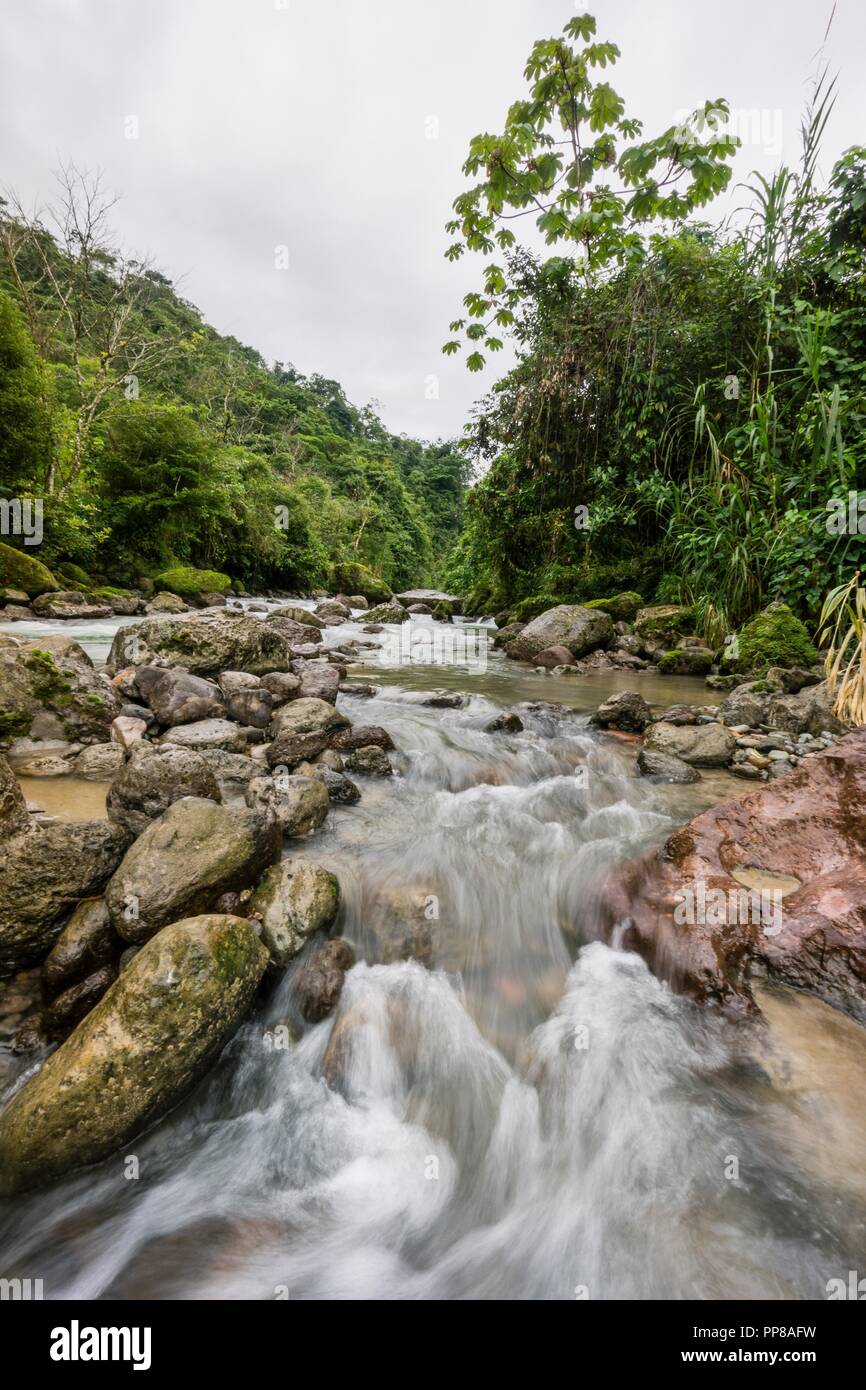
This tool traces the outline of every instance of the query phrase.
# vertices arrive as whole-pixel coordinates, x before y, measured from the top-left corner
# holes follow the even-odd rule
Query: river
[[[340,707],[355,721],[386,726],[398,747],[394,779],[364,781],[359,805],[333,808],[324,829],[300,849],[336,872],[344,895],[337,931],[353,943],[359,963],[349,972],[335,1018],[301,1027],[292,999],[294,966],[280,978],[198,1089],[151,1132],[95,1168],[9,1204],[0,1217],[0,1273],[43,1277],[49,1298],[460,1299],[825,1298],[827,1281],[866,1267],[866,1032],[825,1006],[787,991],[764,991],[766,1027],[742,1027],[670,993],[637,957],[598,941],[592,891],[607,868],[656,844],[699,809],[746,788],[724,772],[687,787],[653,786],[635,776],[635,746],[593,731],[587,717],[611,689],[637,688],[656,706],[713,699],[701,681],[620,672],[558,678],[537,674],[490,651],[485,669],[366,666],[351,673],[378,686],[376,697],[340,696]],[[54,624],[103,660],[114,624]],[[485,733],[490,716],[521,701],[522,734]],[[51,810],[74,816],[81,783],[53,781]],[[435,687],[465,691],[463,709],[421,705],[418,692]],[[329,646],[363,633],[354,622],[326,632]],[[434,968],[397,958],[410,938]],[[27,796],[44,801],[42,781],[28,784]],[[23,637],[37,624],[9,628]]]

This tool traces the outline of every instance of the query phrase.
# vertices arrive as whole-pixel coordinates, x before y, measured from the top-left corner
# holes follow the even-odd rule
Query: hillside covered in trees
[[[178,564],[225,572],[250,588],[307,589],[326,582],[333,563],[360,562],[394,588],[432,580],[460,526],[466,457],[448,443],[429,444],[389,434],[373,409],[352,406],[338,383],[316,374],[306,378],[287,363],[268,366],[256,350],[215,331],[156,268],[124,258],[110,235],[110,204],[97,179],[70,166],[60,170],[60,198],[45,219],[30,218],[11,199],[0,206],[0,497],[44,500],[44,540],[37,554],[50,567],[126,586]]]

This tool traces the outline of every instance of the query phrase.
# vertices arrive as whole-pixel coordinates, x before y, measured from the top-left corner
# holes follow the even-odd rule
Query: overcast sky
[[[469,139],[477,130],[501,130],[507,106],[523,92],[522,67],[534,39],[557,33],[572,14],[588,9],[598,17],[599,37],[617,42],[623,54],[611,80],[650,136],[705,99],[729,98],[744,145],[734,169],[737,178],[797,156],[799,117],[832,5],[814,0],[585,0],[578,7],[560,0],[74,0],[0,0],[3,81],[0,90],[0,182],[13,184],[28,203],[51,194],[53,167],[59,157],[104,170],[107,183],[122,196],[115,218],[125,249],[150,256],[213,325],[276,359],[338,379],[356,405],[376,399],[388,428],[430,438],[459,434],[472,402],[495,376],[473,376],[439,350],[467,289],[478,287],[480,262],[469,256],[454,266],[443,259],[447,220]],[[862,0],[840,0],[825,56],[840,73],[840,97],[824,144],[824,168],[848,145],[866,139],[861,112],[866,75],[866,6]],[[288,270],[277,269],[275,247],[288,247]]]

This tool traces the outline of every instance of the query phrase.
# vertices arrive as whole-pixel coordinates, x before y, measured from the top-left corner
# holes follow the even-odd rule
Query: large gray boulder
[[[241,753],[246,747],[246,738],[240,726],[230,720],[222,718],[209,718],[192,723],[169,728],[162,738],[163,745],[178,746],[199,751],[208,748],[214,748],[233,753]]]
[[[313,697],[303,697],[291,701],[275,710],[270,727],[272,742],[268,749],[267,760],[272,767],[283,766],[290,768],[324,751],[334,731],[349,726],[350,721],[329,702]]]
[[[320,865],[304,858],[290,858],[272,867],[264,877],[250,904],[250,912],[262,920],[262,938],[276,966],[285,967],[299,953],[308,938],[315,932],[329,928],[337,914],[340,898],[339,884],[335,876]]]
[[[32,609],[35,616],[40,619],[59,620],[93,620],[111,617],[114,611],[110,604],[102,602],[90,602],[80,591],[58,591],[42,594],[33,600]]]
[[[112,645],[108,663],[110,670],[147,664],[184,668],[195,675],[208,676],[231,670],[260,675],[270,671],[288,670],[290,658],[288,644],[273,624],[228,608],[213,608],[176,617],[154,617],[119,629]]]
[[[138,690],[160,724],[168,726],[184,725],[207,719],[224,717],[226,711],[222,695],[218,686],[183,669],[169,669],[152,666],[144,666],[137,669],[135,679]]]
[[[557,646],[566,647],[575,659],[609,644],[615,636],[613,621],[606,613],[577,605],[560,605],[543,613],[525,626],[505,647],[506,654],[513,659],[532,661],[537,654],[547,648]]]
[[[265,626],[270,630],[281,634],[289,645],[319,645],[322,641],[322,629],[321,624],[316,625],[310,622],[300,622],[296,619],[278,611],[267,616],[265,620]]]
[[[247,809],[232,810],[204,798],[187,798],[174,802],[132,845],[106,887],[106,902],[115,929],[127,942],[143,942],[164,926],[182,917],[208,911],[223,893],[238,892],[253,885],[267,866],[278,857],[281,845],[279,828],[273,819]]]
[[[601,727],[639,733],[643,732],[652,719],[652,712],[647,702],[638,692],[630,691],[616,692],[600,705],[593,716],[591,722]]]
[[[647,731],[644,746],[645,750],[673,755],[691,766],[725,766],[730,762],[737,747],[735,737],[728,729],[717,723],[701,725],[675,725],[661,721],[651,725]]]
[[[318,829],[324,822],[329,811],[330,797],[323,781],[314,777],[281,773],[275,776],[258,777],[250,782],[244,795],[248,806],[266,815],[270,814],[276,818],[284,836],[291,837],[307,835]]]
[[[268,954],[249,920],[227,915],[208,915],[180,921],[166,927],[147,943],[65,1042],[51,1055],[39,1073],[12,1098],[0,1117],[0,1191],[7,1195],[45,1184],[107,1156],[144,1131],[176,1104],[202,1076],[245,1016],[267,965]]]
[[[0,740],[31,736],[44,740],[56,739],[87,743],[106,741],[109,737],[112,720],[119,714],[122,700],[108,679],[95,671],[89,658],[79,644],[61,634],[0,647]]]
[[[186,797],[203,798],[218,802],[222,799],[217,779],[208,759],[199,751],[170,744],[161,745],[139,742],[132,747],[121,770],[113,782],[107,797],[107,812],[110,819],[134,837],[140,835],[175,802]]]
[[[81,900],[98,895],[121,860],[129,840],[124,830],[106,820],[67,823],[59,821],[42,823],[33,819],[29,826],[2,841],[2,891],[0,895],[0,976],[11,973],[44,958],[60,933],[63,919]]]
[[[299,697],[304,698],[317,698],[335,704],[341,677],[340,668],[330,663],[315,661],[302,660],[293,662],[292,670],[300,679]]]

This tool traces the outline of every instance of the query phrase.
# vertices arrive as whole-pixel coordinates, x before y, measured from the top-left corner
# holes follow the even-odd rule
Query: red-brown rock
[[[764,977],[809,991],[866,1023],[866,728],[861,728],[821,754],[809,758],[789,774],[746,795],[707,810],[671,836],[660,850],[615,872],[608,880],[602,916],[607,934],[643,956],[659,976],[700,1000],[716,1000],[747,1013],[755,1009],[749,979]],[[684,905],[716,890],[723,892],[728,911],[695,913],[705,921],[685,921]],[[764,919],[740,895],[761,888],[780,895]]]

